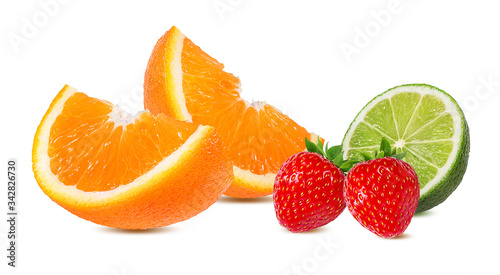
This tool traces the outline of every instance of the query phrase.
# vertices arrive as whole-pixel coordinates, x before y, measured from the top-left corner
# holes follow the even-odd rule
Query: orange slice
[[[282,163],[293,154],[305,150],[304,137],[315,140],[316,136],[312,134],[272,106],[262,102],[249,103],[240,97],[240,80],[232,74],[225,72],[222,64],[204,52],[176,28],[173,27],[159,39],[150,58],[145,76],[144,93],[145,108],[155,114],[164,113],[184,121],[214,126],[228,149],[235,176],[232,184],[225,194],[231,196],[245,198],[265,196],[271,194],[275,177]]]
[[[54,201],[75,215],[98,224],[112,227],[130,229],[144,229],[164,226],[188,219],[205,210],[217,200],[229,186],[233,177],[232,166],[225,149],[214,128],[209,126],[201,126],[179,121],[164,115],[154,115],[147,111],[131,116],[110,103],[89,97],[66,85],[54,99],[37,130],[34,141],[33,152],[33,168],[36,179],[42,190]]]

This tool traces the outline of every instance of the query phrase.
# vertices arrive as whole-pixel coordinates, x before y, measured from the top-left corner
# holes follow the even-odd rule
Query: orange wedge
[[[147,111],[131,116],[110,103],[90,97],[66,85],[53,101],[38,127],[34,140],[33,153],[33,168],[36,179],[42,190],[54,201],[75,215],[95,223],[111,227],[130,229],[144,229],[164,226],[188,219],[205,210],[218,199],[229,186],[233,178],[232,165],[220,139],[213,127],[196,125],[179,121],[164,115],[154,115]]]
[[[145,76],[144,93],[145,108],[155,114],[164,113],[172,116],[177,119],[215,127],[227,149],[233,165],[234,179],[230,187],[225,194],[231,196],[245,198],[265,196],[271,194],[275,177],[282,163],[293,154],[305,150],[305,137],[317,141],[317,137],[272,106],[263,102],[249,103],[240,97],[240,80],[232,74],[225,72],[222,64],[204,52],[176,28],[173,27],[159,39],[150,58]]]

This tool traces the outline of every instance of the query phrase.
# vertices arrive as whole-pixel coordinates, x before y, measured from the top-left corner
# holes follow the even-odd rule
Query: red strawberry
[[[383,158],[378,158],[362,162],[358,164],[350,170],[346,178],[344,189],[344,196],[348,208],[350,212],[359,223],[367,229],[381,237],[390,238],[401,235],[407,228],[414,214],[417,207],[420,192],[417,174],[413,168],[407,163],[397,158],[401,158],[405,155],[396,153],[396,157],[384,157],[384,155],[392,155],[396,152],[391,152],[389,143],[384,139],[381,146],[382,153],[377,155]]]
[[[343,199],[343,186],[345,178],[344,173],[336,166],[331,162],[340,152],[340,146],[336,146],[331,148],[322,149],[323,146],[319,140],[318,145],[306,140],[308,150],[317,152],[304,152],[298,153],[289,158],[281,167],[278,172],[274,184],[273,197],[275,210],[277,218],[280,224],[292,232],[304,232],[327,224],[340,215],[345,208],[345,203]],[[326,155],[328,159],[323,156]]]

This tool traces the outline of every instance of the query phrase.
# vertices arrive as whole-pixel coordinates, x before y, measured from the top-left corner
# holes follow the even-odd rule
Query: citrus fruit
[[[445,201],[461,182],[467,167],[470,145],[469,128],[462,111],[457,103],[450,95],[435,87],[424,84],[400,85],[383,93],[371,100],[358,114],[345,134],[342,147],[344,152],[344,158],[362,158],[359,152],[372,152],[378,148],[382,137],[386,138],[392,146],[397,148],[397,152],[407,152],[404,160],[414,168],[418,175],[420,188],[420,197],[416,212],[426,211]]]
[[[36,179],[41,189],[54,201],[75,215],[95,223],[111,227],[130,229],[144,229],[163,226],[185,220],[205,210],[219,198],[228,187],[233,178],[232,165],[220,140],[213,127],[196,125],[178,121],[164,115],[153,115],[147,110],[132,116],[106,101],[102,101],[88,96],[66,85],[59,93],[53,101],[38,127],[34,140],[33,151],[33,168]]]
[[[154,48],[145,73],[144,96],[144,106],[154,114],[163,113],[170,115],[177,119],[215,127],[227,149],[234,168],[234,180],[225,195],[243,198],[258,197],[272,194],[275,176],[283,162],[292,155],[305,150],[304,139],[306,138],[316,141],[317,137],[272,106],[263,102],[250,103],[240,97],[241,82],[232,74],[224,71],[223,65],[203,51],[175,27],[171,27],[158,41]]]

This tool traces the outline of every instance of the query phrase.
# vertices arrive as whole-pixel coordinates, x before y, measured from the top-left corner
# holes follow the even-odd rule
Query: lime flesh
[[[358,114],[345,134],[342,146],[345,158],[357,158],[362,159],[360,152],[371,153],[379,148],[382,137],[385,137],[397,152],[407,151],[404,161],[408,162],[416,171],[419,179],[420,191],[420,198],[416,212],[422,212],[428,210],[445,201],[461,182],[467,167],[470,145],[469,129],[462,111],[457,103],[450,95],[435,87],[425,84],[409,84],[395,87],[381,94],[370,101]]]

